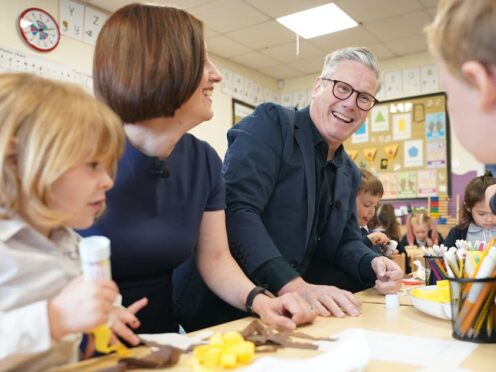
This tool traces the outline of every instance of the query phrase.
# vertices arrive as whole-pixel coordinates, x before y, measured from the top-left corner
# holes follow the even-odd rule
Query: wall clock
[[[39,8],[28,8],[22,12],[19,18],[18,23],[19,32],[26,43],[33,49],[43,52],[47,52],[53,50],[58,44],[60,40],[60,31],[57,23],[53,17],[47,12]]]

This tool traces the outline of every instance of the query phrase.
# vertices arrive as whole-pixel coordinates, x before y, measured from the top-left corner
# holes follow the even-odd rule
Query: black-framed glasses
[[[364,111],[368,111],[373,108],[375,104],[379,102],[376,98],[368,93],[362,92],[355,90],[352,86],[347,83],[337,80],[326,78],[319,78],[322,80],[333,82],[333,86],[332,93],[337,99],[344,100],[348,99],[353,93],[357,92],[356,99],[356,103],[359,108]]]

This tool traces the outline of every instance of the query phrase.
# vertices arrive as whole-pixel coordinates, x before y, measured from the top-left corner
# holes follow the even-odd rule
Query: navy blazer
[[[315,153],[311,120],[308,107],[296,112],[283,106],[269,103],[258,106],[254,113],[228,131],[229,146],[223,168],[226,185],[226,212],[228,235],[232,253],[244,270],[249,275],[273,258],[282,257],[300,273],[304,274],[313,258],[307,251],[314,218],[316,198]],[[344,162],[337,167],[332,207],[324,236],[326,247],[325,251],[316,252],[320,261],[337,266],[355,279],[368,286],[372,286],[376,277],[370,265],[372,259],[379,255],[368,248],[362,241],[356,215],[356,196],[360,182],[360,174],[357,167],[345,153]]]

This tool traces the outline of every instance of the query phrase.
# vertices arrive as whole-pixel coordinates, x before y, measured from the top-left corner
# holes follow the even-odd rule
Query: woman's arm
[[[204,212],[200,226],[199,237],[197,252],[197,263],[199,271],[209,288],[225,301],[240,309],[245,310],[245,305],[248,294],[255,286],[245,275],[229,252],[225,222],[225,214],[223,210]],[[286,328],[293,328],[297,325],[313,321],[317,313],[297,294],[290,294],[275,298],[271,298],[260,293],[254,298],[253,309],[265,323],[277,325]]]

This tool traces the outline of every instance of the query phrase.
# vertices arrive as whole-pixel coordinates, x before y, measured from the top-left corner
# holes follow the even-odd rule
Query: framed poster
[[[255,106],[249,104],[242,101],[236,99],[232,99],[232,120],[233,120],[232,124],[233,126],[237,124],[240,120],[249,115],[255,110]]]

